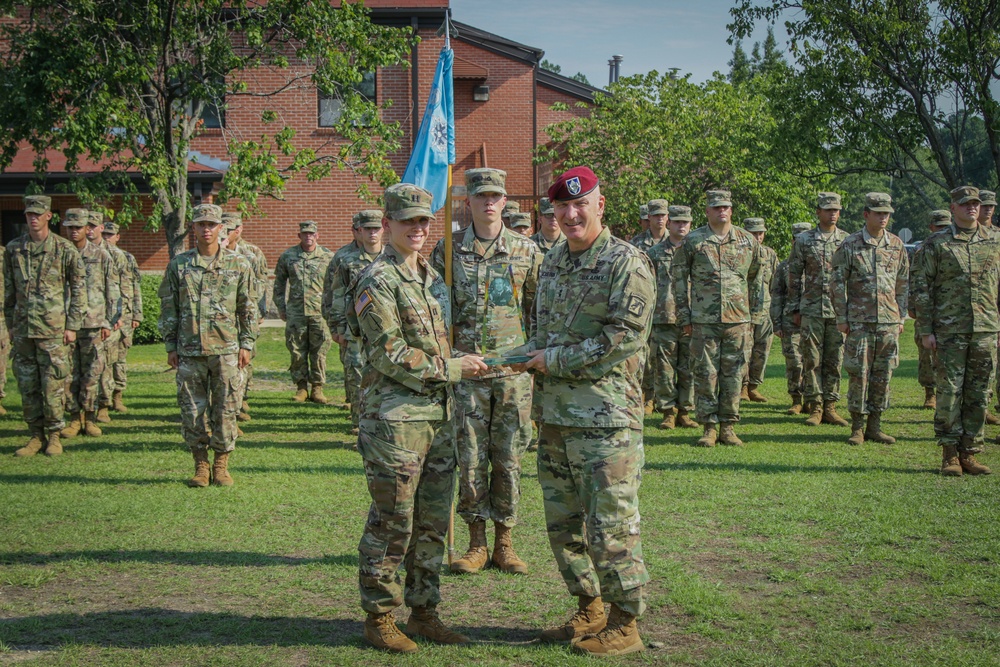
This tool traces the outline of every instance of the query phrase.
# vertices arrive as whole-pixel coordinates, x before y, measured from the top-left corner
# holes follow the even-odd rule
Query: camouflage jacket
[[[9,342],[9,336],[6,317],[0,317],[0,349],[6,349]],[[0,293],[4,292],[4,286],[6,283],[4,268],[5,264],[5,253],[0,251]]]
[[[121,304],[118,321],[123,323],[127,322],[131,328],[131,314],[133,309],[134,295],[134,283],[125,251],[103,239],[98,245],[108,254],[111,260],[111,278],[118,291]],[[110,322],[113,328],[116,321]]]
[[[330,262],[324,288],[324,305],[329,302],[328,308],[324,307],[324,315],[331,331],[350,339],[354,339],[354,334],[348,325],[347,313],[354,303],[354,294],[353,287],[360,275],[374,260],[379,255],[368,253],[362,245],[357,251],[344,255],[338,263]],[[328,290],[330,295],[327,300]]]
[[[799,329],[793,324],[790,317],[786,312],[787,273],[788,259],[778,263],[772,281],[770,294],[771,298],[770,307],[770,315],[773,326],[775,332],[798,333]]]
[[[10,334],[15,337],[30,338],[62,338],[65,331],[76,331],[81,328],[85,301],[84,288],[85,273],[82,259],[72,243],[58,234],[50,233],[44,242],[33,243],[27,233],[8,244],[5,251],[5,292],[4,314]]]
[[[997,308],[1000,297],[1000,231],[982,226],[971,232],[961,233],[953,223],[949,228],[931,235],[923,243],[914,263],[914,295],[917,333],[921,335],[988,333],[1000,331],[1000,313]]]
[[[132,284],[132,296],[131,303],[128,304],[129,312],[126,318],[126,324],[131,325],[128,319],[139,322],[143,321],[143,308],[141,284],[141,274],[135,257],[130,253],[123,250]]]
[[[233,250],[247,258],[251,266],[252,278],[253,298],[257,306],[259,316],[264,317],[268,311],[268,268],[266,258],[261,249],[257,246],[246,241],[241,238],[237,242]]]
[[[650,230],[647,229],[634,237],[629,241],[630,244],[648,253],[650,249],[665,240],[669,236],[665,230],[663,237],[659,239],[654,239],[651,234]]]
[[[195,248],[178,255],[170,262],[158,291],[161,305],[161,311],[158,324],[168,352],[176,352],[182,356],[210,356],[236,353],[240,349],[252,350],[258,334],[258,318],[256,306],[251,297],[251,270],[246,258],[222,247],[215,258],[204,259]]]
[[[323,293],[321,307],[321,313],[329,326],[332,316],[333,302],[335,297],[334,282],[336,278],[337,270],[340,264],[358,255],[362,249],[360,245],[353,241],[335,251],[327,269],[327,273],[324,277]],[[345,314],[353,305],[353,301],[345,306]],[[335,329],[330,325],[331,332],[336,333]]]
[[[759,304],[759,308],[751,314],[751,324],[763,324],[770,319],[771,291],[778,263],[777,253],[771,248],[761,244],[761,251],[762,259],[760,271],[760,282],[761,286],[760,293],[755,299]]]
[[[321,246],[308,253],[302,250],[299,244],[288,249],[280,256],[276,266],[273,293],[274,302],[281,317],[291,320],[322,316],[323,284],[333,253]],[[286,283],[288,293],[286,298]]]
[[[800,314],[804,316],[819,318],[833,318],[837,315],[834,310],[830,290],[833,273],[833,258],[836,251],[849,233],[836,227],[826,240],[817,227],[796,236],[788,263],[788,286],[786,298],[786,312],[790,315]]]
[[[864,229],[849,235],[834,255],[831,291],[838,324],[861,323],[894,324],[902,323],[906,313],[909,264],[904,244],[898,237],[886,231],[881,240],[876,240]]]
[[[641,374],[645,364],[646,346],[655,299],[655,282],[648,258],[633,246],[612,236],[606,227],[588,250],[575,259],[564,242],[545,255],[540,271],[535,309],[537,325],[533,339],[524,347],[526,351],[543,349],[547,372],[540,388],[536,386],[534,403],[541,410],[541,422],[565,426],[642,429],[643,405]]]
[[[540,231],[528,237],[533,241],[534,241],[540,252],[543,256],[549,252],[553,247],[561,241],[565,239],[561,232],[556,240],[552,241],[547,241]]]
[[[470,224],[453,244],[451,300],[454,350],[486,357],[499,357],[528,341],[537,286],[538,271],[542,256],[533,242],[503,227],[494,242],[484,244],[475,236],[474,225]],[[439,273],[444,274],[445,255],[443,240],[436,245],[430,262]],[[479,377],[483,379],[512,375],[509,367],[495,366]]]
[[[105,248],[88,240],[84,248],[78,250],[83,261],[85,270],[84,313],[80,329],[110,329],[123,319],[123,301],[120,289],[114,275],[115,267],[111,256]]]
[[[692,324],[733,324],[750,322],[752,314],[761,310],[762,260],[761,246],[751,234],[733,225],[728,235],[720,238],[706,225],[691,232],[681,247],[675,253],[672,269],[678,324],[685,326]]]
[[[453,358],[449,342],[450,308],[448,290],[442,277],[420,256],[418,261],[424,273],[423,277],[411,270],[392,246],[387,245],[355,284],[355,301],[348,313],[351,327],[361,331],[363,353],[367,361],[363,370],[361,418],[401,421],[424,421],[450,419],[451,385],[461,381],[461,361]]]
[[[656,283],[656,304],[653,312],[652,325],[665,324],[677,324],[677,316],[676,301],[674,296],[672,276],[672,264],[678,250],[683,243],[675,246],[668,237],[648,251],[648,256],[653,266]]]

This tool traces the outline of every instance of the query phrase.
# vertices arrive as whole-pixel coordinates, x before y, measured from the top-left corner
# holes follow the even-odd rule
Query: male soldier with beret
[[[536,245],[543,256],[556,245],[555,244],[563,239],[563,235],[555,218],[553,207],[551,202],[548,197],[543,197],[539,200],[538,207],[538,231],[529,238],[536,243]]]
[[[655,297],[655,285],[648,259],[633,246],[612,236],[602,221],[605,205],[596,175],[587,167],[576,167],[560,175],[547,191],[566,241],[547,253],[540,271],[536,307],[537,331],[526,349],[532,357],[526,367],[545,378],[534,394],[540,410],[540,440],[538,454],[538,478],[542,488],[549,539],[559,570],[572,595],[578,597],[578,612],[564,625],[543,631],[542,641],[576,641],[574,651],[598,655],[620,655],[644,649],[635,621],[645,610],[644,590],[649,578],[642,556],[638,491],[644,459],[642,435],[643,411],[640,380]],[[605,615],[604,600],[611,602],[610,615]]]
[[[788,258],[778,264],[772,281],[770,313],[775,335],[781,339],[781,347],[785,362],[787,390],[792,402],[785,414],[796,415],[802,412],[802,362],[799,327],[793,323],[785,308],[787,291]],[[793,243],[796,236],[811,229],[813,224],[806,222],[792,224]]]
[[[690,206],[672,206],[668,208],[667,238],[649,250],[648,255],[652,263],[656,279],[656,305],[653,312],[651,336],[649,340],[650,360],[654,390],[655,409],[663,414],[662,429],[672,429],[678,426],[696,429],[697,425],[688,415],[694,411],[694,390],[690,369],[690,337],[678,323],[671,271],[674,256],[689,234],[692,218]]]
[[[326,379],[326,356],[331,344],[331,336],[322,314],[323,285],[333,253],[318,244],[318,225],[312,220],[300,223],[300,243],[287,250],[280,256],[275,269],[273,298],[280,317],[285,323],[286,345],[291,355],[290,374],[298,389],[293,399],[299,403],[308,399],[319,404],[329,403],[322,390]],[[311,393],[306,393],[311,383]]]
[[[375,647],[392,652],[411,653],[419,647],[396,627],[393,610],[402,604],[412,608],[406,631],[445,644],[466,644],[469,638],[444,626],[436,610],[441,599],[439,577],[454,490],[455,457],[452,385],[488,370],[481,357],[473,354],[453,358],[449,340],[450,307],[448,289],[440,275],[420,254],[433,219],[431,192],[403,182],[385,190],[384,248],[354,284],[354,305],[348,312],[349,327],[360,334],[366,362],[358,449],[363,458],[372,503],[359,547],[359,583],[362,606],[367,613],[363,631],[365,639]],[[405,563],[406,573],[405,588],[400,585],[399,567]]]
[[[508,218],[507,227],[513,232],[526,237],[531,237],[531,217],[530,213],[519,212],[513,214]]]
[[[751,234],[731,222],[732,211],[731,194],[726,190],[709,190],[706,210],[708,224],[692,232],[675,255],[672,270],[678,322],[691,336],[691,372],[695,384],[697,420],[705,428],[697,446],[714,447],[719,440],[726,445],[739,446],[743,444],[734,431],[734,425],[739,419],[740,393],[747,360],[747,351],[751,345],[751,316],[761,309],[761,279],[763,259],[760,246]]]
[[[480,571],[488,561],[486,521],[494,522],[495,538],[491,561],[496,568],[510,574],[527,574],[527,566],[514,551],[512,539],[520,497],[521,460],[531,440],[531,376],[508,365],[500,364],[456,386],[459,475],[458,513],[469,526],[470,539],[468,551],[451,565],[452,572],[473,573]],[[499,359],[527,342],[529,322],[535,298],[538,268],[543,258],[532,241],[505,228],[500,217],[504,207],[506,171],[482,167],[464,171],[472,222],[452,245],[451,323],[454,327],[454,349],[461,353]],[[444,273],[445,255],[443,240],[435,248],[430,262],[439,273]],[[524,214],[514,213],[511,219]]]
[[[936,391],[935,434],[943,451],[941,473],[950,476],[989,474],[992,470],[976,461],[974,453],[981,451],[986,410],[997,357],[997,338],[1000,331],[1000,233],[977,222],[981,201],[976,187],[962,186],[951,191],[953,223],[950,227],[927,238],[915,263],[914,292],[918,330],[924,347],[938,352]]]
[[[5,303],[4,312],[7,327],[13,338],[13,367],[22,397],[24,419],[29,428],[30,438],[26,445],[15,452],[16,456],[33,456],[43,449],[49,457],[62,454],[60,432],[64,425],[65,381],[70,371],[70,348],[82,323],[84,302],[84,268],[82,258],[69,240],[50,232],[51,198],[43,195],[30,195],[24,197],[27,232],[6,246],[4,268]]]
[[[922,337],[914,326],[914,339],[918,353],[918,382],[924,388],[925,394],[923,408],[932,410],[936,408],[935,386],[937,369],[937,355],[936,350],[925,348],[922,344]],[[947,229],[951,223],[951,211],[946,209],[932,211],[930,215],[929,228],[931,234]],[[911,319],[915,320],[916,316],[915,308],[914,271],[910,270],[909,284],[908,313]],[[918,263],[918,257],[924,245],[920,244],[914,252],[911,261],[911,266],[916,267]]]
[[[230,486],[234,482],[227,468],[229,455],[235,449],[240,395],[243,386],[242,371],[249,363],[258,331],[257,307],[253,299],[252,270],[245,257],[221,247],[218,239],[223,229],[221,208],[211,203],[194,207],[193,224],[197,247],[177,255],[170,263],[158,290],[161,306],[159,328],[164,340],[170,366],[176,369],[177,396],[182,418],[182,434],[195,462],[195,475],[187,482],[190,487],[207,487],[210,482],[220,486]],[[215,451],[210,478],[208,447]],[[202,321],[210,317],[211,325]]]
[[[100,377],[98,400],[99,408],[96,415],[96,421],[103,423],[111,423],[109,409],[113,407],[116,385],[113,373],[113,366],[125,352],[122,348],[122,327],[126,325],[131,303],[133,299],[133,282],[124,251],[108,243],[103,237],[105,215],[103,210],[89,210],[89,221],[85,229],[87,240],[107,253],[111,261],[111,278],[115,285],[122,301],[122,316],[112,324],[110,334],[100,345],[103,358],[103,367]]]
[[[824,423],[845,426],[849,425],[836,411],[836,404],[839,399],[844,336],[837,328],[830,292],[833,255],[849,234],[837,227],[841,209],[841,199],[838,193],[820,192],[817,199],[818,228],[796,236],[788,263],[788,290],[786,300],[786,311],[793,325],[800,327],[803,364],[803,392],[809,415],[805,423],[814,426]]]
[[[860,445],[867,440],[892,445],[896,440],[881,431],[881,416],[889,403],[889,385],[893,370],[899,363],[899,336],[902,332],[907,302],[909,264],[905,246],[899,238],[886,230],[893,210],[889,194],[873,192],[866,195],[863,213],[865,225],[861,230],[850,235],[835,253],[833,265],[832,293],[839,331],[846,335],[844,366],[849,374],[848,404],[852,419],[852,432],[847,444]]]
[[[767,232],[764,218],[746,218],[743,222],[743,228],[752,234],[760,245],[762,261],[759,279],[761,292],[757,297],[761,307],[751,315],[751,324],[752,344],[749,361],[744,378],[741,399],[764,403],[768,400],[758,390],[763,383],[767,362],[773,339],[773,323],[770,316],[771,290],[778,263],[776,251],[762,244]]]
[[[112,374],[114,381],[114,389],[112,395],[112,409],[123,414],[128,411],[123,402],[123,393],[127,386],[127,354],[133,343],[134,330],[140,326],[143,319],[143,307],[141,287],[141,274],[135,257],[127,251],[118,247],[120,236],[119,226],[114,221],[106,221],[101,235],[108,246],[120,250],[125,259],[126,273],[122,276],[123,285],[126,280],[130,282],[130,289],[121,290],[123,294],[123,308],[122,323],[120,329],[119,354],[113,363]],[[130,293],[132,298],[125,298]]]

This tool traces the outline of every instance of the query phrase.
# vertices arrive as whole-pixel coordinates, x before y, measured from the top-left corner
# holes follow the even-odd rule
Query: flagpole
[[[452,220],[453,214],[452,207],[453,165],[449,162],[447,169],[447,188],[445,201],[444,230],[445,281],[450,297],[453,280],[453,225]],[[454,549],[456,498],[453,494],[449,517],[448,536],[447,545],[449,570],[454,561]],[[450,49],[450,20],[446,11],[445,20],[445,38],[444,49]],[[449,322],[449,344],[454,345],[454,325]]]

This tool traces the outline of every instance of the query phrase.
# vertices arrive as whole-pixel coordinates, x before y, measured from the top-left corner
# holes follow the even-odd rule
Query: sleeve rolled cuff
[[[446,366],[448,382],[452,384],[458,384],[462,379],[462,362],[461,358],[451,358],[446,360]]]

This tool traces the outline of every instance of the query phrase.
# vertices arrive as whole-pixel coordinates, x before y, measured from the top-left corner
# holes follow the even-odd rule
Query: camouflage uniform
[[[654,355],[652,351],[652,338],[647,346],[647,364],[643,371],[642,385],[645,401],[645,412],[650,413],[655,410],[654,385]],[[660,239],[653,239],[650,229],[646,229],[628,242],[648,255],[651,249],[666,240],[668,236],[665,229]],[[666,214],[668,210],[668,201],[660,199],[650,201],[646,205],[646,216],[653,215]]]
[[[10,334],[7,327],[6,318],[0,318],[0,403],[6,395],[5,390],[7,375],[8,361],[11,350]],[[5,279],[5,273],[4,269],[5,263],[5,253],[0,252],[0,291],[4,291]],[[6,415],[6,410],[0,405],[0,415]]]
[[[123,343],[126,330],[131,331],[131,320],[126,318],[126,313],[131,311],[131,304],[134,299],[133,289],[133,278],[125,252],[107,241],[102,239],[98,245],[107,253],[111,260],[111,279],[118,291],[122,302],[122,317],[113,326],[110,336],[103,343],[103,367],[100,377],[100,392],[99,399],[100,407],[106,409],[112,405],[115,392],[117,388],[113,368],[128,353]],[[103,225],[104,213],[97,211],[91,211],[91,224],[98,226]],[[102,415],[107,422],[106,412],[102,411]]]
[[[752,346],[749,350],[749,360],[743,384],[753,389],[763,384],[768,359],[774,335],[774,326],[770,315],[771,291],[778,261],[776,252],[768,246],[760,245],[761,263],[759,279],[761,291],[756,298],[760,305],[760,309],[754,312],[751,317]],[[744,229],[751,232],[766,231],[763,218],[749,218],[744,221]],[[754,397],[754,394],[750,394],[751,400],[762,400]]]
[[[914,340],[918,353],[918,382],[925,390],[925,408],[936,408],[935,386],[937,369],[937,349],[928,349],[923,346],[921,334],[914,326]],[[951,221],[951,214],[949,209],[932,210],[930,228],[932,233],[943,230]],[[909,281],[909,296],[908,303],[909,315],[911,319],[916,320],[914,280],[915,273],[911,269]],[[910,267],[916,267],[922,247],[922,242],[913,252],[910,258]]]
[[[286,320],[286,345],[291,355],[290,371],[293,382],[300,386],[307,382],[315,387],[324,385],[326,380],[326,356],[331,344],[330,334],[322,315],[323,284],[333,253],[321,246],[310,252],[305,252],[299,244],[284,252],[279,258],[275,271],[273,299],[281,317]],[[300,231],[307,231],[306,223],[301,223]],[[313,222],[309,229],[317,230]],[[286,302],[286,283],[289,287]]]
[[[775,333],[781,333],[781,343],[782,353],[785,359],[785,371],[788,394],[793,398],[793,402],[801,401],[802,387],[802,362],[799,327],[795,326],[791,319],[785,312],[785,305],[787,289],[787,270],[788,260],[784,260],[777,265],[772,283],[770,313]]]
[[[344,372],[344,386],[346,403],[352,405],[352,417],[354,404],[360,401],[358,394],[359,378],[363,364],[360,343],[353,346],[349,345],[338,345],[338,353]],[[331,331],[330,321],[334,296],[333,282],[339,266],[343,263],[351,261],[361,253],[361,247],[358,242],[352,241],[335,251],[328,267],[324,281],[322,311]],[[345,313],[350,310],[351,304],[345,304]]]
[[[251,268],[251,299],[255,302],[259,320],[268,312],[268,268],[265,256],[258,246],[239,238],[230,250],[246,258]],[[253,375],[253,362],[257,352],[255,339],[251,355],[251,360],[242,370],[243,385],[240,389],[239,400],[242,412],[250,388]],[[227,212],[222,216],[226,234],[231,233],[242,226],[242,216],[237,213]],[[240,420],[249,420],[248,413],[240,416]]]
[[[674,258],[681,245],[675,246],[668,237],[651,249],[648,254],[653,266],[656,279],[656,305],[653,312],[651,334],[649,343],[655,402],[654,409],[665,414],[676,409],[686,412],[694,412],[694,390],[690,366],[690,337],[678,323],[671,271]]]
[[[543,256],[557,244],[564,239],[561,230],[556,240],[550,241],[545,238],[541,231],[541,221],[539,221],[539,231],[529,237],[536,245]],[[542,197],[539,202],[538,206],[539,216],[554,215],[554,209],[552,204],[547,197]]]
[[[134,329],[131,322],[142,322],[144,318],[141,287],[141,274],[135,257],[129,252],[122,250],[126,260],[127,274],[123,280],[131,278],[131,287],[132,299],[122,304],[128,310],[123,316],[120,330],[121,338],[118,359],[114,362],[112,371],[116,390],[123,393],[127,386],[127,354],[133,343]],[[110,227],[115,223],[106,223],[105,230],[112,229],[117,233],[117,227]]]

